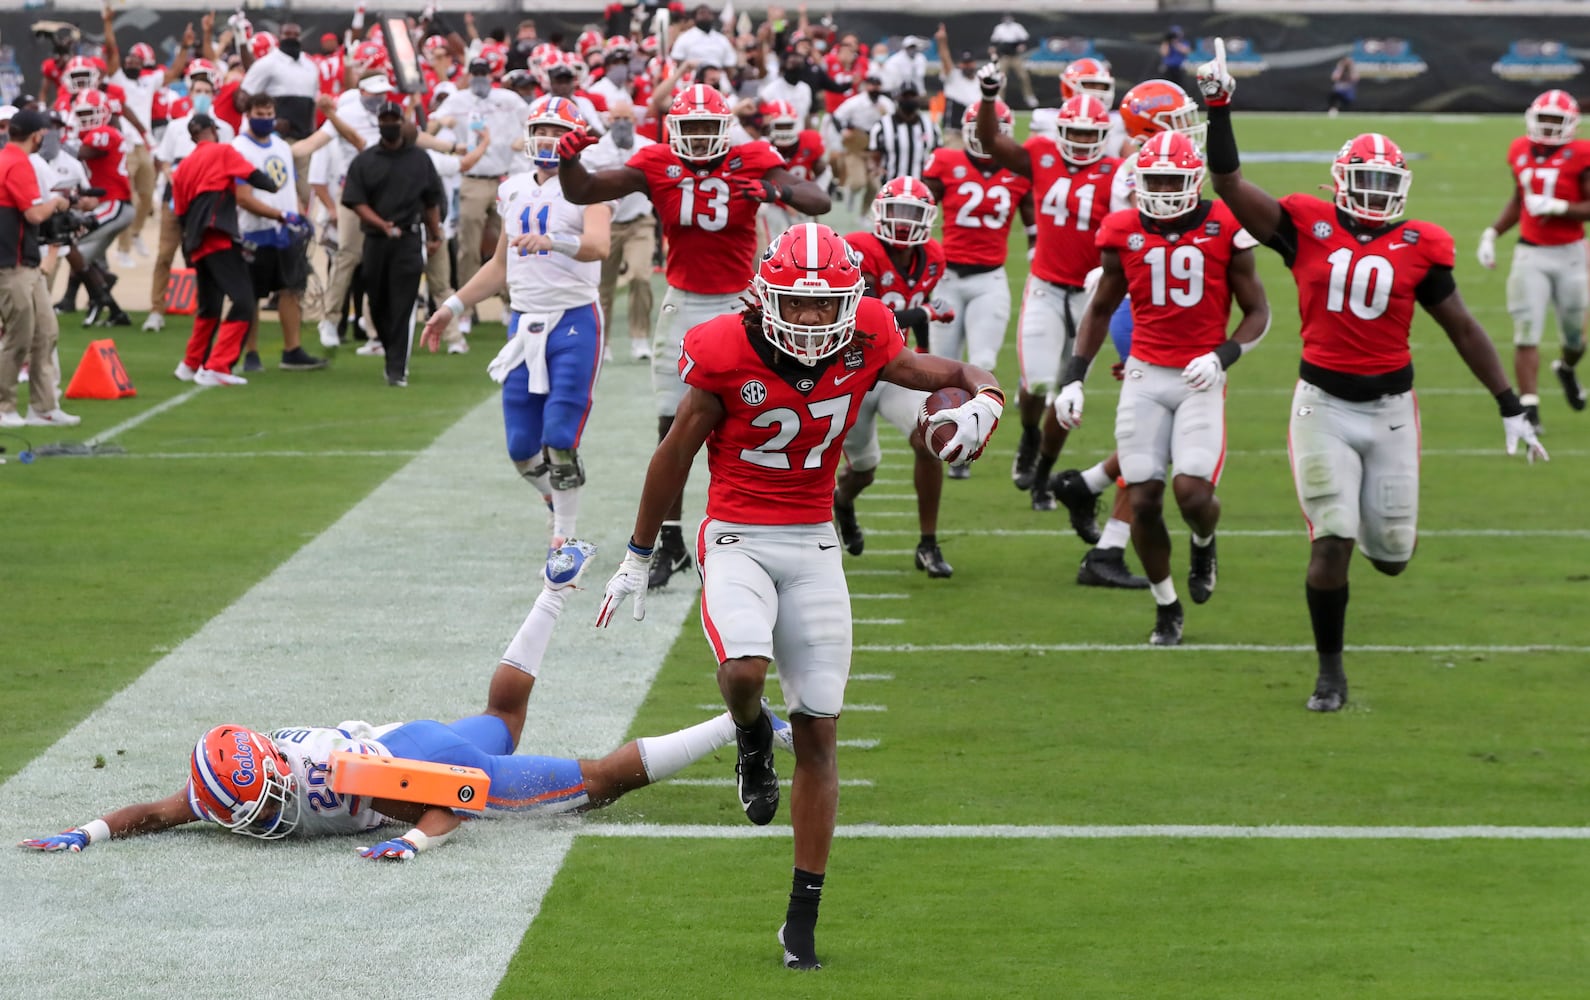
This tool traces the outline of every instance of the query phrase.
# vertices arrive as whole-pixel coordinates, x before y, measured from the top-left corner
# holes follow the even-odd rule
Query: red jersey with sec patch
[[[1121,159],[1109,157],[1079,168],[1066,163],[1055,140],[1037,135],[1024,144],[1031,161],[1038,230],[1031,273],[1046,282],[1081,288],[1089,271],[1098,266],[1099,256],[1095,235],[1109,212],[1111,187]]]
[[[105,190],[104,202],[132,200],[126,160],[128,144],[123,134],[119,129],[106,125],[84,131],[79,135],[84,147],[102,151],[104,155],[82,160],[92,186]]]
[[[735,523],[768,525],[825,523],[831,520],[833,486],[845,436],[854,422],[863,397],[875,386],[883,369],[906,345],[889,308],[875,298],[862,298],[857,311],[855,337],[845,348],[810,368],[781,353],[758,330],[747,332],[743,315],[725,315],[695,327],[686,334],[679,362],[681,380],[719,398],[725,414],[706,439],[710,477],[706,517]]]
[[[1558,216],[1535,216],[1522,209],[1523,196],[1534,194],[1576,203],[1586,197],[1586,172],[1590,170],[1590,140],[1579,139],[1560,146],[1536,145],[1523,135],[1511,142],[1508,152],[1508,164],[1514,176],[1520,201],[1519,236],[1524,243],[1540,246],[1563,245],[1579,241],[1585,237],[1584,221]]]
[[[731,294],[745,290],[753,273],[757,246],[757,211],[760,203],[735,195],[731,177],[758,178],[785,163],[771,145],[761,140],[733,146],[723,160],[709,169],[698,169],[680,159],[666,142],[639,149],[626,164],[642,172],[661,223],[667,248],[665,271],[668,286],[699,294]]]
[[[792,175],[799,180],[813,180],[822,172],[822,161],[825,151],[821,137],[815,130],[807,129],[800,132],[795,145],[791,147],[775,147],[776,151],[784,158],[786,166]]]
[[[1256,246],[1256,242],[1241,226],[1224,202],[1203,201],[1187,221],[1172,230],[1145,218],[1134,209],[1109,213],[1097,234],[1097,248],[1116,250],[1127,279],[1133,322],[1131,356],[1148,364],[1179,369],[1226,341],[1232,298],[1227,271],[1236,252]]]
[[[944,195],[940,201],[943,227],[943,247],[947,258],[952,264],[992,267],[1002,266],[1006,261],[1010,226],[1021,200],[1033,187],[1029,180],[988,161],[992,171],[985,173],[965,151],[940,148],[935,150],[923,176],[936,179],[943,185]]]
[[[845,241],[863,256],[861,268],[874,294],[892,311],[922,307],[928,302],[945,269],[945,253],[938,241],[930,239],[924,244],[913,248],[908,268],[902,271],[889,255],[890,247],[870,231],[858,231],[844,236]]]
[[[1303,361],[1331,371],[1361,375],[1376,375],[1395,371],[1412,364],[1408,343],[1417,289],[1433,269],[1455,266],[1455,244],[1449,232],[1431,223],[1407,220],[1359,234],[1345,226],[1334,204],[1300,192],[1279,200],[1282,209],[1296,231],[1297,254],[1287,262],[1298,285]]]

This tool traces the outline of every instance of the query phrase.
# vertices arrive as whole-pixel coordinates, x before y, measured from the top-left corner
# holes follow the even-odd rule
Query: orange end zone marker
[[[482,769],[344,751],[333,751],[330,757],[329,785],[335,793],[421,803],[483,813],[486,807],[489,779]]]

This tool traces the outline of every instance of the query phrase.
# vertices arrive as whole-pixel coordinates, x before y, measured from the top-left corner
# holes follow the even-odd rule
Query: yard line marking
[[[1421,450],[1420,456],[1424,458],[1471,457],[1505,459],[1505,452],[1499,447],[1491,448],[1434,448]],[[1272,448],[1270,449],[1247,449],[1229,450],[1226,454],[1241,457],[1282,457],[1288,455],[1285,448]],[[1551,453],[1571,457],[1582,457],[1590,454],[1590,450],[1578,449],[1562,449]]]
[[[897,618],[881,618],[871,619],[862,618],[853,620],[853,625],[894,626],[905,625],[905,620]]]
[[[880,743],[880,739],[871,739],[861,738],[859,739],[840,739],[836,741],[836,746],[854,749],[875,749]]]
[[[1314,645],[1219,644],[1187,644],[1171,647],[1153,647],[1146,643],[1126,644],[1094,643],[1022,644],[969,643],[965,644],[863,644],[854,646],[855,652],[921,653],[942,652],[1140,652],[1157,654],[1163,652],[1287,653],[1315,652]],[[1346,651],[1356,653],[1479,653],[1502,654],[1561,653],[1590,654],[1590,646],[1545,644],[1519,645],[1471,645],[1449,644],[1413,645],[1370,644],[1346,646]]]
[[[851,681],[878,682],[886,682],[895,680],[895,675],[891,673],[851,673],[848,678]]]
[[[846,569],[846,576],[885,576],[902,575],[907,572],[903,569]],[[900,554],[906,554],[903,550]]]
[[[1464,529],[1419,529],[1419,537],[1468,538],[1590,538],[1590,529]],[[1071,537],[1070,527],[1058,527],[1053,529],[991,529],[941,530],[938,537],[951,539],[979,537]],[[1217,533],[1220,538],[1260,538],[1289,537],[1306,538],[1306,529],[1301,525],[1295,529],[1221,529]],[[904,529],[868,529],[867,534],[890,537],[917,537],[920,532]],[[915,554],[913,550],[880,550],[871,554],[886,555]]]
[[[868,554],[876,556],[914,556],[916,551],[913,547],[905,549],[878,549],[868,550]],[[868,534],[876,534],[896,536],[919,536],[919,532],[903,530],[879,531],[869,531]],[[904,572],[903,569],[891,572]]]
[[[846,702],[843,707],[844,712],[858,712],[877,713],[888,712],[887,705],[862,703],[856,704]],[[724,705],[720,703],[703,703],[696,705],[697,710],[721,713],[724,709]],[[777,705],[774,709],[781,713],[787,713],[788,705]]]
[[[320,451],[298,450],[282,450],[278,451],[241,451],[191,452],[111,453],[93,456],[101,458],[152,460],[223,460],[246,459],[371,458],[388,458],[392,457],[413,458],[421,453],[416,450],[332,450]]]
[[[205,390],[203,386],[191,388],[167,399],[88,439],[84,444],[90,447],[115,439],[118,435],[135,428],[156,416],[186,403]]]
[[[909,599],[912,595],[905,593],[856,593],[850,595],[853,600],[902,600]]]
[[[914,493],[909,494],[899,493],[873,493],[863,492],[856,499],[866,499],[896,501],[913,501],[917,499],[917,495]]]
[[[1287,825],[1261,826],[1223,825],[891,825],[858,824],[836,826],[836,839],[1043,839],[1048,840],[1153,839],[1374,840],[1444,841],[1449,840],[1590,840],[1590,827],[1480,826],[1309,826]],[[787,826],[752,827],[697,824],[665,825],[591,822],[577,830],[580,836],[653,839],[724,839],[789,838],[793,831]]]
[[[915,510],[908,511],[890,510],[869,510],[865,510],[865,516],[869,518],[915,518],[919,516]]]
[[[688,778],[668,779],[663,783],[671,785],[690,787],[736,787],[737,779],[733,777],[722,777],[720,778]],[[842,787],[874,787],[874,782],[870,779],[840,779],[838,783]],[[780,779],[779,784],[787,789],[792,783],[790,779]]]

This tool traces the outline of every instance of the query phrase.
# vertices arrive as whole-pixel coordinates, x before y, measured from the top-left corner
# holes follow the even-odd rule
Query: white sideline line
[[[895,680],[895,675],[891,673],[851,673],[848,678],[851,681],[874,682],[888,682]]]
[[[669,779],[663,783],[671,785],[690,787],[735,787],[738,779],[731,777],[713,778]],[[838,783],[842,787],[874,787],[874,782],[870,779],[840,779]],[[780,779],[779,784],[787,789],[792,783],[791,779]]]
[[[905,593],[856,593],[850,595],[852,600],[904,600],[909,599],[912,595]]]
[[[1471,826],[1374,826],[1102,825],[857,825],[837,825],[834,836],[841,839],[1035,839],[1047,840],[1158,839],[1362,840],[1411,840],[1415,841],[1478,840],[1590,840],[1590,827]],[[751,827],[696,824],[671,825],[588,823],[578,830],[581,836],[612,838],[729,840],[790,837],[792,832],[788,826]]]
[[[1298,653],[1315,651],[1314,645],[1218,644],[1187,644],[1171,647],[1154,647],[1145,643],[1127,644],[1092,643],[1027,644],[968,643],[964,644],[864,644],[853,646],[856,652],[922,653],[939,652],[1110,652],[1159,653],[1196,652],[1253,653]],[[1590,646],[1542,644],[1528,645],[1372,645],[1348,645],[1345,651],[1353,653],[1474,653],[1507,654],[1559,653],[1590,654]]]
[[[248,459],[301,459],[324,458],[378,458],[401,457],[411,458],[421,453],[415,450],[329,450],[319,451],[297,450],[263,451],[166,452],[107,454],[94,457],[142,460],[225,460]]]
[[[899,626],[905,624],[905,619],[895,618],[879,618],[871,619],[863,618],[853,619],[853,625],[892,626]]]
[[[91,447],[114,439],[119,435],[136,427],[158,415],[186,403],[203,391],[205,387],[194,387],[167,399],[88,439],[85,444]]]
[[[1452,538],[1590,538],[1590,529],[1419,529],[1419,538],[1435,537]],[[1067,525],[1059,525],[1052,529],[977,529],[939,531],[939,537],[951,539],[981,537],[1070,537],[1072,533]],[[1219,538],[1264,538],[1287,537],[1306,538],[1306,529],[1301,525],[1296,529],[1222,529],[1217,533]],[[889,537],[917,537],[918,531],[899,529],[867,529],[866,534]],[[869,551],[865,554],[890,555],[914,554],[915,549]]]

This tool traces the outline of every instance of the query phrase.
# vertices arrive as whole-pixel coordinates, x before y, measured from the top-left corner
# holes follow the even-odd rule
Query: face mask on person
[[[629,75],[629,68],[627,64],[617,63],[607,68],[604,77],[616,85],[622,85],[627,82]]]
[[[191,99],[192,107],[193,114],[208,114],[211,110],[213,98],[212,94],[194,94]]]
[[[635,131],[635,122],[628,119],[614,119],[610,125],[610,132],[613,138],[614,144],[621,148],[629,149],[634,145]]]
[[[790,84],[794,84],[799,82],[801,75],[799,68],[786,68],[783,72],[783,79]]]
[[[916,98],[913,97],[909,98],[901,98],[898,102],[898,107],[901,113],[906,115],[917,114],[920,110],[920,101]]]
[[[272,134],[275,128],[275,117],[266,118],[260,117],[249,117],[249,129],[255,137],[264,138]]]
[[[382,142],[388,144],[395,144],[401,139],[403,126],[400,122],[379,123],[378,129]]]
[[[715,29],[716,25],[716,20],[710,18],[700,19],[695,21],[695,25],[698,30],[709,33]]]
[[[491,90],[491,82],[489,77],[481,76],[471,76],[469,83],[469,92],[478,98],[484,98],[488,96]]]
[[[296,61],[299,57],[302,51],[301,40],[297,38],[284,38],[279,43],[279,49],[289,58]]]
[[[360,100],[361,104],[366,111],[372,115],[376,113],[385,101],[385,96],[378,94],[374,95],[361,93]]]
[[[52,129],[48,129],[44,132],[38,152],[40,156],[48,162],[52,162],[59,154],[61,150],[61,141],[59,133]]]

